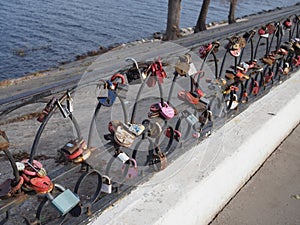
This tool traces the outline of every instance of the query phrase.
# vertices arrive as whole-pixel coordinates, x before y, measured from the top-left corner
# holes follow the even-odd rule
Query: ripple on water
[[[128,42],[147,37],[151,37],[153,32],[165,30],[167,17],[167,0],[91,0],[87,1],[83,0],[64,1],[58,0],[45,0],[41,1],[29,0],[24,1],[16,0],[0,1],[0,80],[19,77],[27,73],[54,67],[61,61],[67,61],[75,59],[76,55],[85,53],[88,51],[96,49],[100,46],[107,46],[116,43]],[[236,16],[238,17],[264,10],[272,9],[278,6],[283,6],[295,4],[299,0],[291,0],[282,2],[281,0],[272,0],[262,1],[254,0],[252,1],[239,1]],[[182,1],[181,20],[181,27],[195,26],[201,5],[201,1]],[[207,22],[226,20],[228,12],[228,0],[211,1]],[[24,55],[16,54],[19,51],[24,51]],[[260,8],[256,8],[259,3]]]

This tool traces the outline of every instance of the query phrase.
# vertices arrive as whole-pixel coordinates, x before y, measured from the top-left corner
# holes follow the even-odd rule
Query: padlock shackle
[[[45,118],[41,124],[35,136],[32,147],[31,148],[30,156],[28,161],[32,164],[33,163],[33,159],[36,154],[37,149],[40,141],[41,136],[48,122],[57,109],[58,108],[58,104],[54,104],[54,105],[51,109],[51,110]],[[78,122],[72,113],[70,113],[68,117],[70,119],[75,130],[76,131],[77,139],[81,139],[81,133]],[[70,92],[69,89],[63,96],[56,101],[61,103],[67,99]]]
[[[55,187],[56,188],[60,191],[63,192],[67,189],[66,188],[59,184],[55,183],[53,189],[52,189],[53,191]],[[47,192],[45,195],[44,193],[45,197],[47,197],[51,202],[54,198],[51,193],[52,191],[51,192]]]
[[[102,175],[102,183],[107,182],[109,184],[111,184],[111,179],[106,175]]]
[[[140,86],[140,87],[136,96],[136,99],[134,103],[132,112],[131,114],[130,123],[133,124],[135,123],[135,119],[137,107],[137,105],[140,100],[141,95],[147,81],[150,77],[151,75],[148,74],[145,80]],[[158,84],[160,97],[160,102],[162,106],[164,106],[163,91],[161,83],[158,80],[157,76],[155,76],[155,79]],[[153,62],[149,67],[150,69],[153,64],[153,63],[157,63],[155,62]],[[161,65],[160,59],[159,61],[160,65]]]
[[[91,146],[92,139],[95,129],[96,122],[96,118],[97,118],[101,108],[102,104],[98,101],[98,103],[96,107],[90,124],[88,136],[87,143],[87,147],[90,148]],[[128,122],[128,117],[125,104],[123,99],[118,95],[115,96],[120,100],[123,111],[123,116],[126,122]]]
[[[133,167],[137,168],[135,167],[137,167],[137,163],[135,159],[131,158],[130,157],[129,162],[130,162],[132,163]]]
[[[125,58],[125,61],[132,61],[133,62],[135,66],[138,71],[139,75],[141,79],[141,82],[144,82],[144,79],[143,79],[141,71],[137,62],[136,59],[135,59],[132,57],[129,57]]]

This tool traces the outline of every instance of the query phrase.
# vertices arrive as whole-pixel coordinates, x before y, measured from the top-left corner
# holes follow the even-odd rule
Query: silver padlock
[[[194,64],[195,63],[189,63],[190,67],[189,68],[188,75],[191,76],[197,73],[197,70]]]
[[[80,200],[78,196],[68,189],[65,189],[61,186],[56,184],[56,187],[60,187],[58,188],[63,191],[63,192],[58,195],[59,196],[54,197],[49,193],[46,194],[46,197],[50,200],[52,205],[59,211],[62,216],[66,215],[69,212],[74,208],[80,203]]]
[[[59,100],[56,101],[56,102],[60,111],[62,114],[64,118],[65,118],[69,117],[70,113],[66,106],[61,104]]]
[[[104,175],[102,177],[102,184],[101,191],[108,194],[112,193],[112,184],[111,180],[108,176]]]
[[[198,122],[198,118],[193,114],[189,114],[186,119],[187,119],[187,122],[192,126]]]
[[[207,106],[208,106],[210,102],[209,99],[205,98],[206,97],[201,97],[200,100],[200,102]]]
[[[70,113],[74,112],[73,111],[73,99],[71,98],[69,99],[67,99],[67,108]]]
[[[127,162],[127,161],[131,159],[129,157],[126,153],[122,152],[118,154],[117,157],[123,164]]]

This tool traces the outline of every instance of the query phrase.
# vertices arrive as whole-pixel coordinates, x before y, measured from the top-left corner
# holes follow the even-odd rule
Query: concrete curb
[[[187,152],[171,164],[163,171],[154,175],[149,181],[138,187],[130,194],[115,205],[105,211],[98,217],[91,220],[90,224],[124,224],[128,225],[153,224],[190,224],[208,224],[257,169],[300,121],[300,72],[295,72],[292,77],[280,85],[272,89],[267,95],[253,103],[249,108],[231,120],[205,140]]]

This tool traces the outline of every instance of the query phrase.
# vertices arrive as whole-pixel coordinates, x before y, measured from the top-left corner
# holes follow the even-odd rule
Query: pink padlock
[[[164,102],[164,106],[161,105],[161,103],[159,103],[160,111],[161,115],[166,119],[170,119],[174,117],[175,113],[173,108],[169,106],[166,102]]]
[[[132,158],[130,159],[129,160],[131,164],[130,165],[126,165],[124,164],[122,168],[122,174],[124,174],[126,166],[128,167],[129,166],[126,176],[127,179],[132,179],[138,176],[138,170],[137,163],[135,159]]]
[[[32,170],[32,168],[30,167],[27,168],[22,171],[27,175],[32,176],[37,176],[37,172]],[[42,164],[38,161],[37,160],[33,160],[33,165],[35,169],[36,167],[36,170],[41,170],[39,169],[43,168]],[[29,159],[25,159],[20,162],[27,164],[25,163],[28,163]]]

